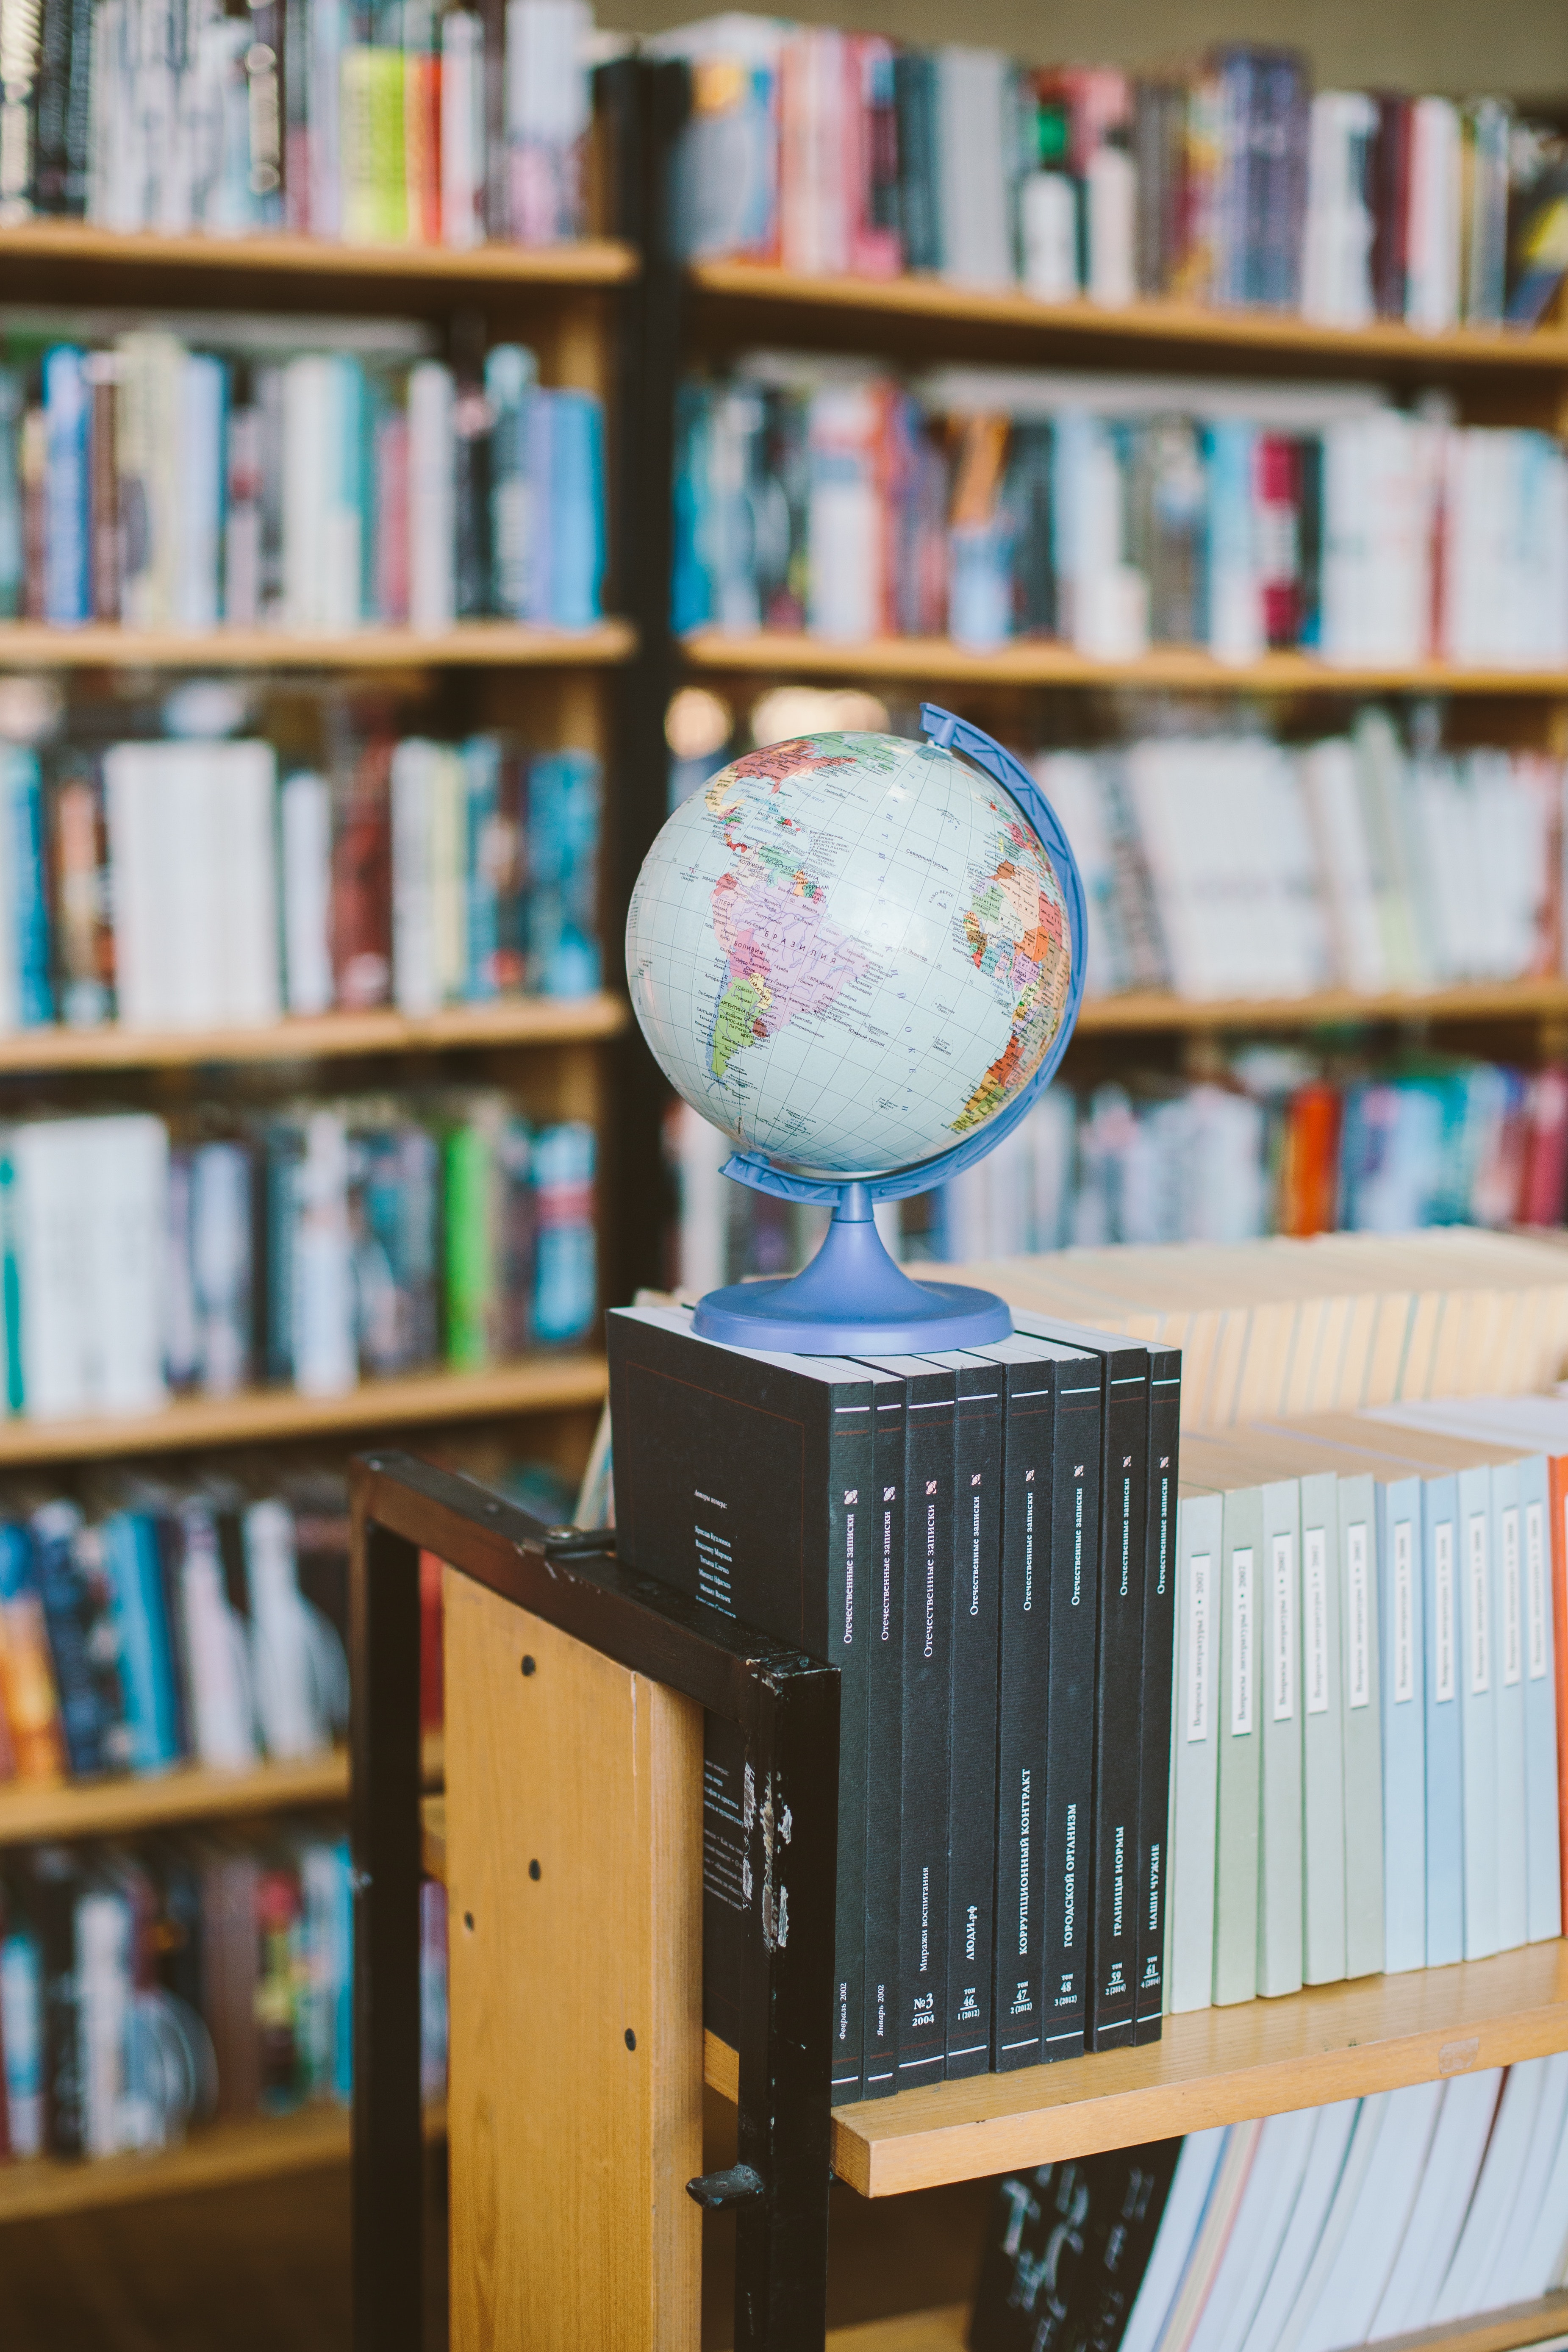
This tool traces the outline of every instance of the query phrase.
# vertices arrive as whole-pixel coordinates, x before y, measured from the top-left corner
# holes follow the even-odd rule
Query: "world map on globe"
[[[730,763],[669,816],[644,863],[629,908],[626,949],[633,1006],[656,1058],[682,1097],[742,1147],[804,1174],[845,1178],[891,1173],[938,1156],[989,1124],[1028,1084],[1058,1034],[1069,992],[1073,949],[1062,889],[1045,846],[1008,793],[947,751],[883,733],[825,733],[772,744]]]

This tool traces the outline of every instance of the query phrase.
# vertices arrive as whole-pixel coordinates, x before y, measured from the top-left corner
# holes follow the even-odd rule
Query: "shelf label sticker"
[[[1491,1686],[1491,1664],[1489,1653],[1489,1632],[1488,1533],[1486,1514],[1471,1513],[1467,1524],[1469,1649],[1469,1690],[1472,1697],[1488,1694]]]
[[[1370,1591],[1368,1530],[1366,1522],[1354,1522],[1347,1529],[1347,1608],[1348,1705],[1352,1708],[1364,1708],[1370,1704]]]
[[[1547,1674],[1547,1614],[1548,1603],[1544,1543],[1544,1506],[1537,1500],[1525,1507],[1526,1584],[1528,1622],[1528,1672],[1531,1680],[1542,1679]]]
[[[1254,1631],[1252,1595],[1254,1562],[1253,1549],[1240,1546],[1233,1551],[1231,1735],[1249,1737],[1253,1729]]]
[[[1523,1639],[1520,1533],[1520,1508],[1510,1505],[1501,1515],[1502,1586],[1502,1671],[1504,1686],[1511,1687],[1521,1683],[1523,1669]]]
[[[1303,1537],[1303,1622],[1305,1684],[1304,1697],[1305,1711],[1309,1716],[1327,1713],[1330,1701],[1327,1549],[1326,1534],[1322,1527],[1305,1529]]]
[[[1212,1554],[1194,1552],[1189,1560],[1188,1631],[1188,1665],[1186,1700],[1186,1738],[1189,1743],[1206,1741],[1208,1727],[1211,1633],[1210,1586]]]
[[[1293,1532],[1274,1533],[1271,1541],[1272,1714],[1276,1723],[1293,1719],[1296,1675],[1296,1616]]]
[[[1394,1522],[1393,1549],[1393,1633],[1394,1703],[1408,1704],[1415,1696],[1415,1684],[1413,1630],[1414,1606],[1414,1549],[1413,1523],[1406,1519]]]
[[[1454,1563],[1454,1528],[1451,1519],[1439,1522],[1434,1529],[1434,1696],[1436,1703],[1450,1703],[1456,1696]]]

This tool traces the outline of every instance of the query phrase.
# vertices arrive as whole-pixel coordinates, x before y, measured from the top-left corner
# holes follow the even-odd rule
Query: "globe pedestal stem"
[[[894,1263],[876,1227],[869,1189],[863,1181],[844,1184],[825,1241],[812,1263],[795,1277],[735,1284],[706,1295],[695,1311],[696,1334],[724,1344],[787,1353],[854,1356],[924,1352],[980,1345],[1010,1336],[1013,1324],[1005,1302],[990,1293],[963,1286],[913,1281]]]

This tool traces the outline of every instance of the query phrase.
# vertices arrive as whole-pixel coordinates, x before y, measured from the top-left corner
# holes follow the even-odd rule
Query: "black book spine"
[[[1138,1873],[1138,1948],[1134,2042],[1159,2040],[1162,2029],[1173,1706],[1174,1572],[1182,1357],[1177,1349],[1150,1349],[1149,1418],[1149,1475],[1143,1628],[1143,1676]]]
[[[902,1381],[884,1381],[874,1385],[876,1517],[872,1543],[868,1648],[868,1767],[865,1794],[865,1958],[864,2095],[868,2097],[889,2095],[898,2088],[900,1823],[903,1763],[903,1685],[905,1405]]]
[[[937,165],[934,143],[934,60],[918,50],[900,53],[893,63],[900,178],[900,209],[903,232],[905,267],[911,271],[939,269],[942,260],[938,207]]]
[[[1090,2045],[1096,2052],[1119,2046],[1131,2040],[1137,1956],[1135,1888],[1141,1760],[1135,1710],[1141,1701],[1148,1433],[1148,1354],[1141,1349],[1111,1352],[1106,1360],[1100,1592],[1095,1706],[1094,1923],[1091,1959]]]
[[[957,1370],[953,1612],[950,1707],[949,1918],[946,2073],[949,2079],[987,2072],[990,2061],[995,1856],[999,1558],[1002,1496],[1005,1374],[1002,1366],[984,1362]]]
[[[873,1410],[869,1403],[836,1402],[829,1471],[831,1540],[827,1661],[840,1672],[838,1853],[837,1864],[834,2011],[830,2086],[833,2105],[860,2098],[864,2091],[865,1927],[868,1737],[868,1639],[871,1623],[868,1552],[875,1529]]]
[[[1100,1510],[1103,1392],[1100,1359],[1084,1355],[1059,1363],[1051,1441],[1049,1542],[1045,1571],[1049,1622],[1042,1821],[1042,1996],[1045,2059],[1052,2061],[1081,2055],[1087,2045],[1089,2002],[1089,1953],[1093,1876],[1094,1704]]]
[[[1006,1366],[1007,1400],[1005,1427],[998,1651],[997,1798],[993,2069],[1005,2072],[1040,2062],[1045,2047],[1040,1988],[1046,1902],[1042,1870],[1047,1778],[1047,1703],[1050,1631],[1050,1507],[1056,1365],[1045,1362]]]
[[[911,1374],[907,1380],[903,1753],[899,1915],[900,2012],[898,2055],[899,2088],[941,2078],[943,2071],[946,1970],[955,1384],[952,1372]]]

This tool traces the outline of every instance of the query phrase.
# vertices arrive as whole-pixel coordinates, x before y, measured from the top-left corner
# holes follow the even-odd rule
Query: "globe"
[[[1040,836],[1009,792],[944,749],[884,733],[823,733],[773,744],[731,762],[669,817],[647,856],[630,902],[626,954],[633,1006],[652,1051],[677,1092],[740,1146],[785,1169],[825,1179],[879,1178],[931,1160],[988,1127],[1030,1086],[1063,1025],[1075,950],[1062,884]]]

